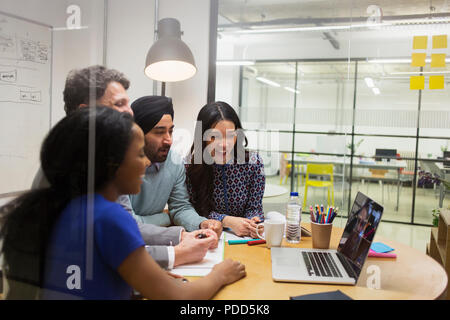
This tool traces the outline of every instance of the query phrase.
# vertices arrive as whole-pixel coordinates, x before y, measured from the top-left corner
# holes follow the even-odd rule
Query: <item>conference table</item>
[[[395,211],[398,211],[399,203],[399,199],[401,179],[401,170],[407,167],[406,161],[402,160],[398,160],[392,159],[389,161],[380,161],[364,160],[353,158],[353,168],[363,168],[383,170],[395,170],[397,173],[397,200],[396,204]],[[352,160],[348,157],[322,156],[319,157],[315,156],[311,156],[307,157],[296,154],[294,156],[294,164],[298,164],[303,165],[310,163],[317,164],[332,164],[336,166],[340,166],[345,168],[349,168]],[[288,158],[288,162],[292,162],[292,158]],[[294,175],[295,177],[295,165],[293,166]],[[342,172],[346,172],[343,169]]]
[[[271,272],[271,261],[270,250],[263,244],[253,246],[243,245],[229,245],[225,243],[224,259],[229,258],[245,263],[247,276],[240,280],[221,289],[213,298],[217,300],[282,300],[301,295],[339,290],[353,299],[357,300],[376,299],[437,299],[444,293],[448,281],[446,272],[441,265],[424,253],[400,243],[376,236],[374,241],[382,242],[394,248],[397,255],[397,259],[387,258],[376,258],[368,257],[365,263],[359,279],[355,286],[299,283],[273,282]],[[336,249],[343,232],[342,228],[333,227],[330,243],[330,249]],[[302,237],[300,244],[290,244],[283,240],[282,246],[289,247],[312,248],[312,237]],[[375,273],[379,274],[379,286],[374,285]],[[310,230],[310,223],[302,223],[303,226]]]

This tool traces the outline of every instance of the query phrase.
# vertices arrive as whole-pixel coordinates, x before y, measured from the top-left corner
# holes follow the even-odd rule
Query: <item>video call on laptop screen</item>
[[[352,207],[348,220],[338,247],[338,252],[345,256],[352,266],[358,277],[360,273],[369,250],[382,215],[383,207],[361,193],[358,193]]]

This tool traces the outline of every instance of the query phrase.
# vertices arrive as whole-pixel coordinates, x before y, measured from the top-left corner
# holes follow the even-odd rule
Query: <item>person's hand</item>
[[[238,261],[234,261],[230,259],[227,259],[222,262],[214,266],[211,272],[211,274],[217,275],[220,279],[223,285],[230,284],[246,276],[245,266]]]
[[[257,216],[255,216],[250,219],[250,220],[255,223],[257,224],[261,222],[261,219]]]
[[[250,219],[239,217],[230,216],[226,216],[223,220],[224,226],[227,227],[231,228],[234,233],[238,236],[241,237],[245,236],[249,236],[253,233],[255,236],[256,234],[256,223]]]
[[[255,216],[250,219],[251,228],[250,231],[250,236],[253,238],[260,238],[257,233],[257,231],[261,234],[264,232],[264,224],[261,225],[263,226],[259,228],[259,230],[258,231],[257,228],[258,224],[261,223],[261,219],[259,217]]]
[[[183,239],[191,238],[192,239],[198,239],[199,235],[201,234],[206,238],[210,238],[211,242],[209,249],[214,249],[218,247],[218,239],[217,235],[213,230],[209,229],[199,229],[201,230],[196,230],[192,232],[183,232],[182,235],[181,241],[183,241]]]
[[[204,257],[209,249],[215,245],[217,246],[217,235],[213,232],[209,232],[205,230],[196,230],[196,231],[184,233],[182,241],[176,246],[174,248],[175,253],[175,257],[174,266],[189,263],[193,263],[201,261]],[[199,240],[196,236],[202,233],[207,233],[207,237]]]
[[[222,222],[213,219],[209,219],[204,221],[200,224],[200,228],[203,229],[210,229],[214,231],[217,235],[218,238],[220,238],[223,228]]]

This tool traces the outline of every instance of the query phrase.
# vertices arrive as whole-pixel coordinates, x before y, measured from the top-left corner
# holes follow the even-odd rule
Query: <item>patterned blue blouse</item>
[[[214,209],[207,218],[222,221],[226,215],[249,218],[255,217],[259,217],[261,221],[264,221],[264,215],[262,203],[265,187],[265,181],[264,166],[261,157],[256,153],[250,153],[249,162],[244,164],[230,164],[220,165],[214,164],[214,189],[213,193]],[[193,192],[191,184],[188,178],[186,180],[187,187],[191,200],[193,199],[192,192]]]

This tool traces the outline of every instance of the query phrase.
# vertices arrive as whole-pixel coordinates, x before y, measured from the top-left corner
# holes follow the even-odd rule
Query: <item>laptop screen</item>
[[[387,161],[390,161],[390,159],[396,159],[397,151],[396,149],[376,149],[375,156],[376,161],[380,161],[383,159],[387,159]]]
[[[337,251],[343,255],[353,268],[358,278],[370,248],[383,212],[383,207],[360,192],[358,192],[349,215],[348,220],[338,247]]]

